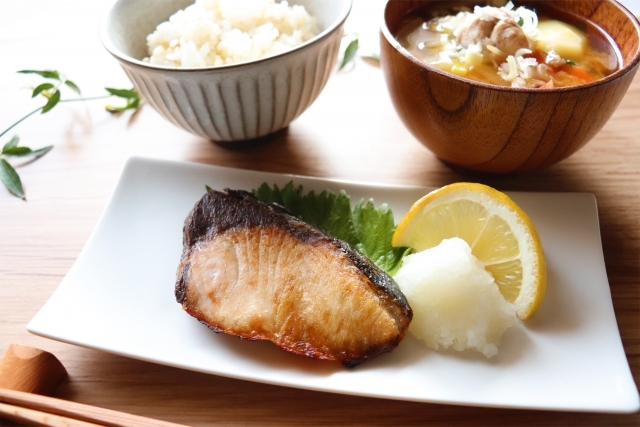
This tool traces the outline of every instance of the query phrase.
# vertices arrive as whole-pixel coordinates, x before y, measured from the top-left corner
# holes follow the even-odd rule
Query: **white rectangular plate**
[[[314,360],[286,353],[267,342],[250,342],[213,332],[183,311],[174,296],[175,272],[182,252],[182,227],[187,214],[204,193],[206,184],[214,188],[252,189],[265,182],[283,185],[291,180],[309,190],[346,190],[353,200],[372,197],[377,204],[388,203],[398,220],[418,198],[429,192],[427,188],[353,183],[141,158],[129,159],[107,208],[81,254],[56,291],[28,325],[28,331],[49,338],[151,362],[228,377],[313,390],[401,400],[484,406],[608,412],[634,412],[640,408],[638,392],[629,368],[618,332],[601,247],[596,201],[593,195],[576,193],[509,193],[512,198],[530,215],[540,234],[548,262],[548,288],[545,300],[535,317],[525,323],[519,323],[504,334],[498,356],[488,359],[479,354],[431,350],[409,334],[396,350],[349,370],[338,363]]]

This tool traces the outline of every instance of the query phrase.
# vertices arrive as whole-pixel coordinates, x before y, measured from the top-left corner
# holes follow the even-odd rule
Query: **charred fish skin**
[[[412,317],[412,312],[405,297],[393,279],[346,243],[334,238],[291,215],[282,207],[261,202],[250,192],[228,189],[223,192],[211,190],[195,205],[185,222],[183,232],[183,252],[177,274],[175,293],[177,300],[187,312],[216,332],[222,332],[251,340],[270,340],[284,350],[309,357],[339,361],[346,366],[353,366],[395,348],[404,337]]]

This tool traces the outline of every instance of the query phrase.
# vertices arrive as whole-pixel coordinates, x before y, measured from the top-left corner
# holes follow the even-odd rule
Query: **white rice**
[[[194,4],[172,15],[169,20],[159,25],[154,32],[147,37],[149,57],[143,60],[152,64],[176,67],[194,67],[217,66],[249,61],[285,52],[317,35],[319,31],[317,19],[309,15],[303,5],[289,5],[287,1],[275,2],[275,0],[197,0]]]

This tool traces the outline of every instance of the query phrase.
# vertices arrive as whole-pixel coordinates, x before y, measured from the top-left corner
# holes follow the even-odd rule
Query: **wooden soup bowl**
[[[416,58],[401,46],[395,37],[404,17],[410,12],[437,2],[410,0],[391,0],[386,4],[381,31],[381,64],[391,98],[397,112],[406,126],[419,141],[445,162],[472,170],[493,173],[521,172],[547,167],[568,157],[594,137],[612,115],[626,92],[640,64],[640,23],[630,12],[612,0],[519,1],[518,4],[544,11],[552,17],[576,15],[588,20],[605,31],[617,45],[622,57],[622,67],[607,77],[590,83],[571,87],[547,89],[513,88],[480,83],[446,73]]]

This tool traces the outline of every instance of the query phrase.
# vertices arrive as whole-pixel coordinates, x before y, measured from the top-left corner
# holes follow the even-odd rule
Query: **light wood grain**
[[[64,417],[17,406],[0,403],[0,415],[10,420],[15,421],[23,425],[65,427],[99,427],[101,425],[78,420],[72,418]]]
[[[11,344],[0,364],[0,412],[0,416],[28,425],[71,427],[87,427],[100,425],[116,427],[137,427],[153,426],[178,427],[179,425],[78,403],[43,396],[39,394],[48,395],[55,391],[67,373],[60,361],[52,354],[37,348],[15,344]]]
[[[112,427],[180,427],[180,425],[121,412],[69,401],[14,390],[0,389],[0,402],[4,405],[0,408],[1,414],[12,414],[14,419],[23,421],[27,420],[44,425],[63,425],[70,422],[70,427],[76,426],[100,425]]]
[[[502,190],[591,192],[597,197],[604,255],[620,334],[637,385],[640,381],[640,118],[640,79],[637,75],[618,109],[596,137],[575,155],[545,170],[513,176],[488,176],[453,170],[440,162],[405,130],[392,106],[379,68],[358,58],[354,66],[333,75],[316,102],[286,130],[258,147],[228,150],[176,128],[146,106],[131,124],[128,115],[113,117],[104,111],[102,101],[62,105],[46,115],[34,117],[15,129],[24,144],[35,148],[54,143],[55,149],[38,161],[18,168],[28,194],[26,203],[0,190],[0,354],[13,342],[39,347],[58,356],[70,374],[58,389],[55,397],[168,421],[199,426],[214,425],[384,425],[520,425],[639,426],[640,416],[475,408],[382,400],[307,391],[241,381],[161,366],[48,340],[28,334],[25,326],[50,296],[74,262],[101,215],[128,156],[139,155],[250,169],[372,182],[437,186],[465,179],[481,182]],[[103,86],[128,87],[128,82],[114,60],[102,49],[95,30],[110,1],[84,2],[80,0],[22,0],[4,2],[0,22],[0,129],[38,105],[25,88],[31,80],[14,72],[26,68],[60,68],[88,95],[101,93]],[[346,32],[356,31],[376,46],[379,2],[356,1]]]

